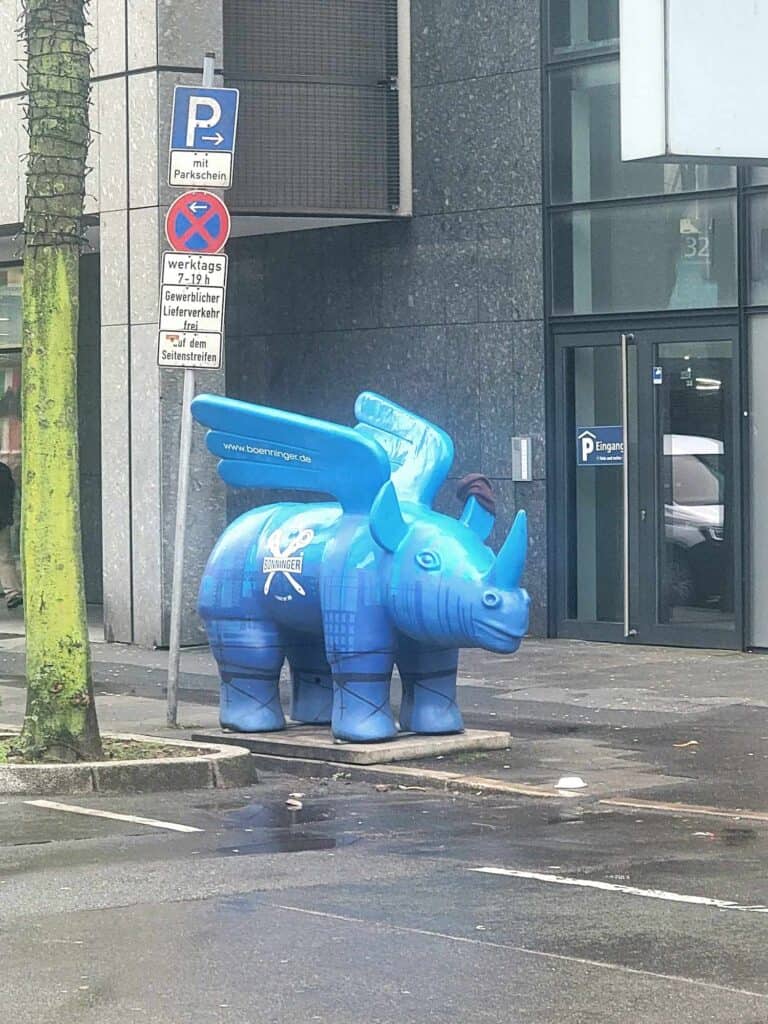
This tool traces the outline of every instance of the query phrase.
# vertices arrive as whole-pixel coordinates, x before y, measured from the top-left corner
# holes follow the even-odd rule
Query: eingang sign
[[[584,467],[615,465],[623,465],[624,457],[624,447],[623,430],[621,426],[593,426],[589,427],[577,427],[576,434],[576,458],[577,466]]]

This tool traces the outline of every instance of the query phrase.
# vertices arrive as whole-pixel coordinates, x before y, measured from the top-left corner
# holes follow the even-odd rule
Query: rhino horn
[[[525,565],[528,542],[527,516],[525,511],[521,510],[517,514],[511,529],[498,554],[489,576],[496,585],[503,588],[513,588],[518,586]]]

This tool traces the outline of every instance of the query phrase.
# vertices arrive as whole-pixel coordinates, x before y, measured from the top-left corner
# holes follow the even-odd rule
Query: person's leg
[[[7,605],[10,609],[19,606],[23,601],[21,583],[12,550],[11,539],[11,527],[7,526],[0,529],[0,584],[3,589]]]

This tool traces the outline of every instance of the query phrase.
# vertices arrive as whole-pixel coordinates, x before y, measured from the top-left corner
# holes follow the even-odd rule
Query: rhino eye
[[[439,555],[435,552],[431,550],[426,550],[419,552],[416,556],[416,563],[422,568],[429,571],[433,571],[439,569],[441,565],[441,561]]]
[[[493,591],[486,591],[483,596],[482,600],[484,605],[489,608],[497,608],[501,602],[501,598],[499,594]]]

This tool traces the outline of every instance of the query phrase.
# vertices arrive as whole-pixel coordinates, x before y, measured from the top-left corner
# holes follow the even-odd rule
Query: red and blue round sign
[[[223,201],[208,191],[188,191],[175,200],[168,211],[165,224],[168,241],[175,251],[215,254],[223,249],[229,237],[231,226],[229,211]]]

